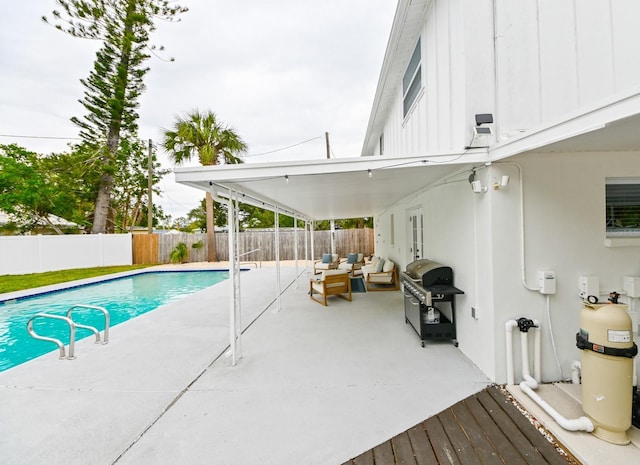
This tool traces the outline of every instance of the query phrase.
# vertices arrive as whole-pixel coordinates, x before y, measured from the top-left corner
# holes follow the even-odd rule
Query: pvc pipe
[[[513,330],[517,325],[517,320],[509,320],[505,323],[506,343],[506,359],[507,379],[507,383],[512,385],[515,384],[514,376],[513,355],[513,341],[512,343],[513,335]]]
[[[519,384],[520,388],[560,425],[564,429],[571,431],[582,431],[591,432],[594,430],[594,426],[590,419],[584,416],[576,419],[567,419],[561,415],[532,390],[538,388],[538,381],[529,375],[528,356],[528,342],[527,331],[521,334],[521,341],[523,372],[524,381]],[[538,326],[536,340],[536,353],[540,345],[539,340],[539,324]],[[540,356],[537,352],[535,356],[538,361]],[[539,371],[539,362],[535,370]]]
[[[534,319],[533,321],[535,326],[534,352],[534,377],[539,383],[541,380],[541,331],[540,322]]]
[[[581,384],[581,362],[576,360],[572,362],[571,369],[571,379],[573,384]]]
[[[594,430],[594,426],[590,419],[584,416],[574,419],[566,419],[541,398],[528,386],[526,381],[520,382],[520,388],[547,413],[564,429],[571,431],[582,431],[591,432]]]
[[[528,340],[528,332],[522,332],[520,338],[521,343],[522,365],[522,373],[524,380],[521,384],[524,383],[530,388],[535,389],[538,387],[538,381],[531,376],[529,370]]]

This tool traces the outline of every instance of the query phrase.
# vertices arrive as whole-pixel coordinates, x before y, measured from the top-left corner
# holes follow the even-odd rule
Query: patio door
[[[409,231],[409,245],[410,245],[408,257],[408,261],[411,262],[423,258],[424,241],[423,236],[423,216],[421,208],[416,208],[408,211]]]

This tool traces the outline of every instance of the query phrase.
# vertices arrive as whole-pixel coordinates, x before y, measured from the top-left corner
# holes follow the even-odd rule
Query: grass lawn
[[[0,275],[0,294],[10,292],[50,285],[65,282],[133,270],[149,267],[150,265],[133,265],[129,266],[117,266],[88,268],[64,270],[20,275]]]

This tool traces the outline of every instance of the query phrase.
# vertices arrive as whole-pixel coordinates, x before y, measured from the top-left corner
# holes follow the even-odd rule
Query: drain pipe
[[[538,388],[538,381],[529,375],[528,358],[528,337],[527,339],[528,329],[532,327],[537,328],[536,343],[538,349],[540,345],[539,338],[539,323],[534,320],[527,320],[522,318],[518,321],[521,332],[521,339],[523,371],[523,376],[524,380],[520,384],[520,388],[560,425],[564,429],[571,431],[582,431],[591,432],[594,430],[594,426],[590,419],[584,416],[574,419],[567,419],[560,414],[537,394],[533,390]],[[540,358],[536,353],[538,367]]]

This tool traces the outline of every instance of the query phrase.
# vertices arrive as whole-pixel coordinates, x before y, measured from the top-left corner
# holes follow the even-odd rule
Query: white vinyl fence
[[[85,268],[103,266],[132,265],[132,243],[131,234],[98,234],[96,235],[49,235],[27,236],[0,236],[0,275],[13,274],[24,274],[78,268]]]

